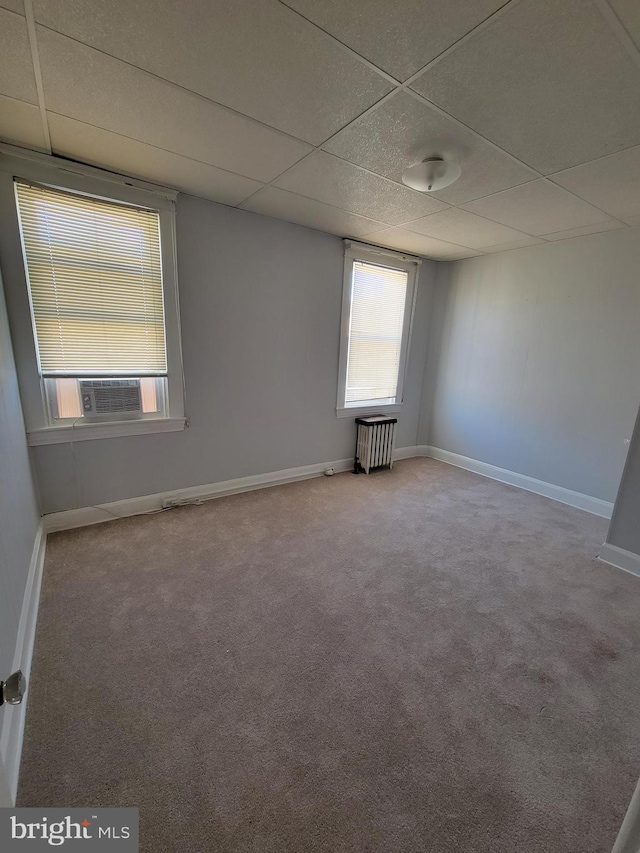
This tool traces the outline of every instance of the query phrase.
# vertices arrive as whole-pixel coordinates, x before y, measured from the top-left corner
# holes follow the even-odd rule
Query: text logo
[[[139,817],[137,808],[65,809],[61,808],[0,809],[0,850],[10,853],[14,851],[42,851],[54,848],[80,852],[100,851],[118,853],[138,853],[138,831]]]

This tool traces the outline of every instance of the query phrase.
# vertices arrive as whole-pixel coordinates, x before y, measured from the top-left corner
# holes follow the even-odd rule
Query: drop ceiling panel
[[[546,180],[540,180],[465,204],[464,209],[535,236],[539,236],[560,231],[609,221],[609,216]]]
[[[25,17],[0,8],[0,94],[29,103],[37,104],[37,94],[26,22]]]
[[[545,175],[640,143],[640,111],[637,106],[640,86],[640,67],[622,47],[613,31],[595,5],[587,0],[523,0],[430,68],[412,84],[413,88],[457,118]]]
[[[527,236],[514,229],[483,218],[458,208],[449,209],[405,224],[404,228],[429,236],[463,245],[467,247],[480,249],[488,246],[520,240]]]
[[[578,195],[585,200],[624,221],[640,214],[640,146],[552,175],[551,180]]]
[[[471,249],[412,232],[402,228],[394,227],[366,234],[366,242],[400,250],[434,259],[445,260],[452,260],[481,255],[481,251]]]
[[[420,194],[379,176],[363,170],[343,160],[321,151],[316,151],[292,167],[273,184],[278,187],[327,203],[351,212],[393,225],[447,208],[445,204],[431,197]]]
[[[310,146],[151,75],[46,29],[38,28],[38,40],[47,109],[57,113],[263,182],[271,180],[311,150]]]
[[[463,170],[461,178],[449,187],[431,195],[450,204],[459,204],[531,180],[537,176],[534,172],[498,151],[491,145],[411,95],[400,92],[344,130],[322,147],[326,150],[347,160],[400,183],[403,169],[432,155],[448,157],[460,163]]]
[[[525,236],[520,239],[492,246],[483,247],[483,252],[488,253],[498,253],[520,248],[543,244],[545,240],[535,237]]]
[[[5,142],[24,147],[33,148],[39,150],[45,150],[45,143],[42,122],[39,107],[20,101],[0,96],[0,139]]]
[[[399,80],[404,81],[504,4],[505,0],[396,0],[359,0],[347,3],[342,0],[284,0],[285,3]]]
[[[187,193],[230,205],[236,205],[260,188],[262,183],[151,146],[50,112],[48,117],[53,153],[134,177],[171,187]]]
[[[291,10],[274,0],[254,0],[249,4],[235,0],[193,0],[187,4],[170,0],[104,0],[100,3],[87,3],[83,0],[35,0],[36,21],[270,125],[312,143],[319,144],[391,90],[391,84]]]
[[[640,3],[636,0],[609,0],[609,4],[616,13],[625,28],[640,49]]]
[[[606,231],[615,230],[624,227],[624,224],[614,221],[599,223],[595,225],[591,225],[544,235],[545,240],[556,241],[576,237],[589,235]]]
[[[380,229],[382,223],[353,214],[340,209],[269,185],[241,205],[243,209],[273,217],[341,236],[359,237],[366,232]]]

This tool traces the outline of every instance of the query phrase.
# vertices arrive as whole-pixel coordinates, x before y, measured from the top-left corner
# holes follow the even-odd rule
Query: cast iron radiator
[[[392,469],[393,463],[393,450],[394,446],[396,418],[391,418],[381,415],[376,415],[367,417],[356,418],[357,432],[356,450],[354,464],[354,474],[363,471],[368,474],[372,468],[377,468],[387,466]]]

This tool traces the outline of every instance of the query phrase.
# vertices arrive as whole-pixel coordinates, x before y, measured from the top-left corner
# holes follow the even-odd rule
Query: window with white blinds
[[[352,267],[351,302],[345,396],[345,405],[369,403],[387,404],[396,402],[397,394],[407,293],[408,273],[405,269],[399,269],[354,259]]]
[[[44,377],[119,376],[165,376],[167,369],[159,215],[155,211],[15,180],[15,185],[40,369]]]
[[[410,340],[417,272],[421,259],[345,239],[345,253],[340,353],[338,384],[337,416],[342,417],[387,412],[399,412],[402,406],[405,369]]]

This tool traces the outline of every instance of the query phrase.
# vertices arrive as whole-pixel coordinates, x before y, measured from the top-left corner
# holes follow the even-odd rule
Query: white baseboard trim
[[[410,447],[396,448],[394,449],[393,456],[394,461],[403,460],[403,459],[412,458],[424,455],[421,451],[421,448],[417,446],[408,446]]]
[[[613,510],[613,503],[580,493],[521,474],[504,469],[439,448],[427,446],[425,455],[501,482],[509,484],[591,513],[610,520]]]
[[[332,467],[336,473],[349,470],[353,467],[353,459],[344,459],[336,461],[304,466],[224,481],[111,502],[99,505],[48,514],[43,517],[44,529],[49,532],[71,529],[158,510],[162,508],[165,501],[174,500],[179,502],[202,501],[321,476],[327,468]]]
[[[43,517],[44,531],[49,532],[59,531],[111,521],[115,518],[122,518],[154,511],[161,509],[164,501],[173,500],[181,502],[202,501],[303,480],[323,475],[327,468],[332,467],[336,473],[352,470],[354,460],[350,458],[330,462],[320,463],[224,481],[111,502],[99,505],[48,514]],[[415,447],[397,449],[394,453],[394,459],[403,459],[418,455]]]
[[[46,544],[46,534],[41,523],[37,532],[29,568],[14,653],[12,671],[22,670],[27,680],[27,690],[25,698],[20,705],[3,707],[2,730],[0,736],[0,751],[10,791],[11,800],[15,803],[17,792],[27,705],[29,694],[31,664],[35,639],[38,609]]]
[[[634,553],[605,542],[602,546],[600,554],[597,558],[601,561],[627,572],[640,577],[640,556]]]

